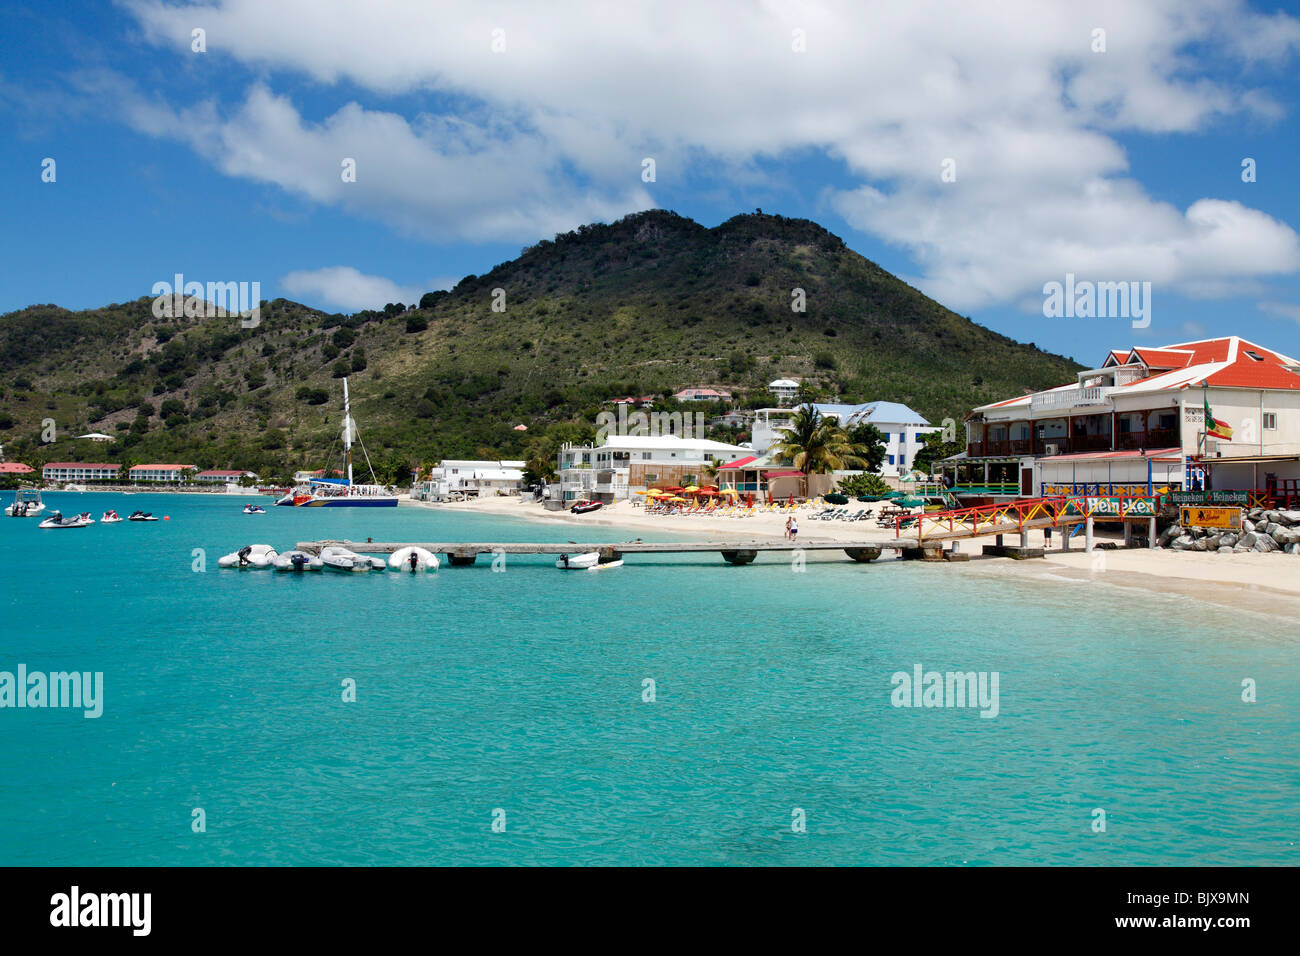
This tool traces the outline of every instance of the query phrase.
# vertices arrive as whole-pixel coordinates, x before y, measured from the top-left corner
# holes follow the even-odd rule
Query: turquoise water
[[[54,709],[0,709],[0,865],[415,864],[1283,864],[1297,862],[1300,678],[1294,622],[1125,589],[973,574],[970,567],[811,561],[802,575],[772,556],[734,569],[715,556],[629,556],[627,567],[601,574],[558,573],[547,558],[513,558],[505,571],[445,567],[435,575],[290,575],[216,570],[216,557],[256,541],[281,548],[320,537],[426,540],[568,540],[572,529],[430,510],[271,509],[264,518],[241,515],[242,498],[49,494],[63,512],[149,509],[171,521],[38,532],[34,520],[0,520],[5,565],[0,669],[103,671],[104,716]],[[920,662],[926,669],[999,672],[1000,714],[987,720],[972,708],[892,708],[890,675]],[[1245,677],[1258,681],[1259,702],[1240,701]],[[582,539],[618,541],[628,534],[593,528]],[[206,833],[191,831],[193,808],[205,810]],[[1106,810],[1106,832],[1093,833],[1093,809]],[[194,572],[194,548],[206,549],[207,572]],[[791,832],[795,807],[806,815],[806,833]],[[356,680],[356,702],[342,701],[344,679]],[[655,681],[656,701],[642,702],[643,679]]]

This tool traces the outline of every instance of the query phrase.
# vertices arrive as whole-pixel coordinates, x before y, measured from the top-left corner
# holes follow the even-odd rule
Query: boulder
[[[1241,524],[1243,532],[1253,532],[1256,530],[1254,522],[1249,519],[1243,519]]]
[[[1242,550],[1252,550],[1259,536],[1252,530],[1241,535],[1236,546]]]
[[[1176,550],[1191,550],[1194,546],[1194,539],[1189,535],[1184,534],[1177,537],[1169,544],[1170,548]]]
[[[1270,519],[1263,529],[1264,533],[1270,536],[1275,536],[1283,527],[1274,519]]]
[[[1193,549],[1199,551],[1204,551],[1211,550],[1209,543],[1210,539],[1207,537],[1203,537],[1198,539],[1194,542]]]
[[[1238,535],[1230,531],[1219,536],[1219,541],[1220,547],[1226,546],[1230,548],[1238,543]]]
[[[1289,525],[1293,525],[1300,524],[1300,511],[1289,510],[1279,511],[1279,523],[1283,523]]]
[[[1172,540],[1182,535],[1183,531],[1180,525],[1175,524],[1168,527],[1161,532],[1157,540],[1159,547],[1167,547]]]
[[[1222,536],[1217,534],[1210,534],[1205,537],[1206,550],[1216,550],[1220,547],[1222,542],[1221,540]]]
[[[1220,546],[1217,550],[1218,553],[1231,553],[1236,549],[1231,546]]]

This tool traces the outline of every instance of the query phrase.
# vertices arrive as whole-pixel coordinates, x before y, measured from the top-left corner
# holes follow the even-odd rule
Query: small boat
[[[383,570],[386,566],[383,559],[367,555],[362,555],[340,546],[331,545],[324,548],[321,553],[320,558],[325,569],[329,570],[349,572],[367,572],[373,570]]]
[[[585,569],[590,572],[594,572],[603,571],[615,568],[622,567],[624,563],[623,559],[616,559],[616,560],[604,563],[599,563]]]
[[[158,521],[159,519],[150,512],[144,512],[137,510],[130,515],[127,520],[132,521]]]
[[[276,571],[298,573],[310,571],[321,571],[324,567],[324,563],[320,557],[297,550],[292,550],[279,555],[272,560],[272,565]]]
[[[104,512],[100,520],[103,523],[117,523],[123,520],[116,512],[115,510],[111,510]]]
[[[263,515],[267,513],[266,509],[260,506],[253,504],[244,505],[243,514],[250,515],[262,514]]]
[[[55,529],[78,528],[86,527],[93,522],[86,513],[66,518],[58,511],[54,511],[49,517],[39,523],[38,527],[42,529]]]
[[[254,544],[243,547],[236,552],[224,556],[218,559],[218,567],[223,568],[250,569],[261,569],[271,567],[278,553],[273,547],[263,544]]]
[[[33,517],[42,513],[45,509],[39,489],[32,488],[17,490],[12,504],[6,507],[4,511],[6,516],[15,517]]]
[[[387,563],[389,568],[400,571],[407,571],[413,574],[422,571],[434,572],[438,570],[440,563],[438,557],[426,549],[410,546],[398,550],[390,556]]]
[[[563,570],[577,570],[593,568],[599,563],[599,552],[587,552],[574,555],[562,554],[556,562],[556,568]]]
[[[576,514],[583,514],[596,511],[603,507],[603,502],[592,500],[578,500],[570,509],[571,513]]]

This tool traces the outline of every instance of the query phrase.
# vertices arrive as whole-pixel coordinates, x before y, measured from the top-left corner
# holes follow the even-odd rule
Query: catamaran
[[[276,501],[276,505],[303,507],[395,507],[399,499],[394,491],[378,482],[355,424],[350,415],[350,405],[347,378],[343,378],[344,411],[342,429],[342,437],[346,471],[343,478],[320,477],[310,479],[307,485],[296,488]],[[356,484],[353,480],[352,446],[354,433],[362,449],[371,478],[371,484]]]

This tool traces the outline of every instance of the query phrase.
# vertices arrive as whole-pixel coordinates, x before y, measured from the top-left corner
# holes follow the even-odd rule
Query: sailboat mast
[[[347,378],[343,377],[344,410],[343,433],[343,440],[345,456],[347,485],[350,489],[352,482],[351,428],[350,407]]]

